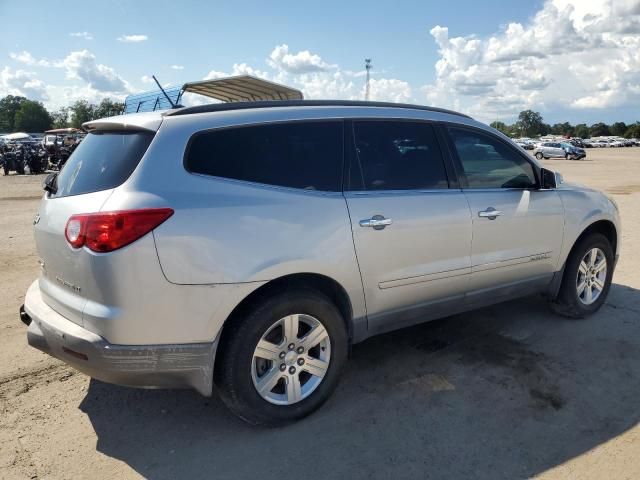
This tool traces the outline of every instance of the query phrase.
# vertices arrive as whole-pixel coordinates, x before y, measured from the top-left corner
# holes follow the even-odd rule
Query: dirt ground
[[[356,346],[338,391],[318,413],[294,425],[278,429],[253,429],[229,415],[217,397],[206,399],[191,391],[138,390],[99,383],[26,345],[25,327],[17,316],[27,287],[39,273],[31,225],[39,200],[42,177],[0,177],[0,478],[209,478],[224,479],[292,477],[335,478],[453,478],[640,479],[640,155],[640,148],[588,150],[588,161],[547,160],[546,165],[561,172],[567,180],[591,185],[611,193],[620,206],[623,223],[621,257],[607,304],[593,318],[575,322],[552,315],[540,297],[524,299],[373,338]]]

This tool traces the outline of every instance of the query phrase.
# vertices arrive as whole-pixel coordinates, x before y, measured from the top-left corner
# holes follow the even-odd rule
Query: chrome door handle
[[[497,210],[492,207],[490,207],[486,209],[486,210],[478,212],[478,216],[482,218],[487,218],[491,220],[495,220],[497,217],[502,215],[502,212]]]
[[[382,215],[375,215],[369,219],[360,220],[359,225],[362,227],[371,227],[377,230],[382,230],[387,226],[392,224],[392,219],[383,217]]]

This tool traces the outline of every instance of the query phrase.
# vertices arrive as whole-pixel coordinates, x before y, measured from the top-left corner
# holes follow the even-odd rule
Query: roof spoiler
[[[236,102],[275,101],[302,100],[303,96],[301,91],[287,86],[248,75],[241,75],[229,77],[185,83],[182,87],[173,87],[140,93],[126,97],[124,114],[172,109],[174,105],[179,106],[181,98],[185,92],[199,94],[225,103]]]

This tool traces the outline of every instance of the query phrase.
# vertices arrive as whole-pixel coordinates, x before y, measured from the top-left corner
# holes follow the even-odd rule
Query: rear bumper
[[[29,345],[65,362],[83,373],[105,382],[128,386],[151,388],[193,388],[203,395],[208,396],[212,395],[213,365],[217,342],[207,343],[164,345],[115,345],[109,343],[101,337],[68,320],[56,312],[43,301],[37,281],[30,286],[25,299],[24,313],[21,309],[21,320],[28,325],[27,336]]]

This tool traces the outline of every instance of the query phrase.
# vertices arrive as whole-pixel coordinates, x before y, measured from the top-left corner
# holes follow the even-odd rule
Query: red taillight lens
[[[169,208],[161,208],[157,209],[146,209],[95,213],[74,215],[68,220],[65,230],[66,239],[72,247],[77,248],[85,246],[93,251],[102,253],[117,250],[137,240],[158,226],[170,217],[175,212]]]

